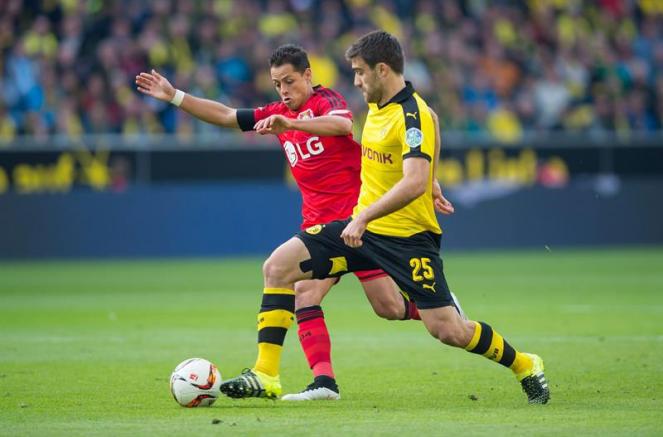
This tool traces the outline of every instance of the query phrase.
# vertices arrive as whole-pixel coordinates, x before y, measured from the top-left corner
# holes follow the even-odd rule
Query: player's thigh
[[[301,239],[308,250],[311,258],[301,263],[302,271],[309,272],[314,279],[321,279],[338,277],[349,272],[354,272],[362,270],[371,270],[377,268],[376,264],[356,249],[346,245],[341,238],[341,233],[349,221],[336,221],[323,225],[318,225],[307,229],[297,234],[297,238]]]
[[[328,278],[321,280],[304,280],[300,281],[295,284],[295,308],[298,309],[313,306],[320,305],[323,299],[338,280],[337,278]]]
[[[273,278],[278,278],[290,282],[294,282],[311,278],[311,274],[302,270],[301,263],[310,258],[308,250],[301,240],[297,237],[293,237],[273,251],[263,265],[263,274],[266,279]]]
[[[403,317],[405,308],[403,298],[399,288],[392,278],[385,273],[374,279],[362,280],[361,284],[368,299],[376,314],[382,317],[393,319],[399,319]]]
[[[426,234],[417,234],[409,238],[387,237],[368,233],[364,237],[364,243],[363,250],[384,270],[391,276],[396,283],[416,304],[419,309],[444,307],[454,304],[444,275],[442,263],[435,240]]]

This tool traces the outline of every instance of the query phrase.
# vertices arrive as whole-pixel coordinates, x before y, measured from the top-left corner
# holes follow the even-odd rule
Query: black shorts
[[[362,237],[363,246],[356,248],[352,248],[346,245],[340,236],[350,219],[312,227],[298,233],[297,237],[302,239],[312,258],[301,263],[303,272],[312,271],[314,280],[340,276],[346,273],[364,270],[382,269],[392,277],[399,287],[409,295],[421,309],[434,308],[453,305],[453,301],[444,275],[442,261],[439,256],[440,235],[429,232],[423,232],[407,237],[396,237],[380,235],[366,231]]]

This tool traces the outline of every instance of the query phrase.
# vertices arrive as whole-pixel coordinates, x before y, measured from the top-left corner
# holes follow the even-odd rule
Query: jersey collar
[[[405,101],[415,93],[412,83],[409,81],[405,81],[405,87],[396,94],[387,102],[383,105],[377,105],[378,109],[382,109],[391,103],[399,103]]]

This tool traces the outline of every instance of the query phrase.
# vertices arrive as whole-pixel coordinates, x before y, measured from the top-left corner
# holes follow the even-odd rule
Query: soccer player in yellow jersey
[[[358,203],[351,219],[324,224],[305,230],[276,249],[266,262],[263,270],[266,289],[292,290],[297,280],[336,277],[349,272],[382,268],[416,302],[422,320],[431,335],[447,345],[458,347],[487,358],[511,369],[527,395],[529,403],[546,404],[550,396],[542,359],[537,355],[519,352],[488,324],[463,319],[454,308],[439,255],[441,231],[435,215],[432,191],[434,177],[431,162],[434,152],[435,127],[426,103],[403,78],[404,56],[398,40],[387,32],[375,31],[363,36],[348,49],[346,56],[352,64],[356,84],[370,106],[362,137],[361,189]],[[232,397],[264,396],[280,389],[279,379],[250,371],[221,384],[221,391]]]

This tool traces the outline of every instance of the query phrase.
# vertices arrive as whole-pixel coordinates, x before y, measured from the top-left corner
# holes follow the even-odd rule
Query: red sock
[[[408,310],[409,314],[409,318],[413,320],[421,320],[421,318],[417,307],[415,303],[416,302],[410,301],[409,304]]]
[[[421,318],[417,307],[414,301],[409,300],[406,296],[402,294],[403,299],[405,307],[405,314],[402,320],[421,320]]]
[[[332,367],[331,360],[331,343],[329,334],[325,323],[324,314],[320,306],[312,306],[297,310],[295,313],[297,318],[299,339],[306,357],[315,377],[323,375],[335,378]]]

